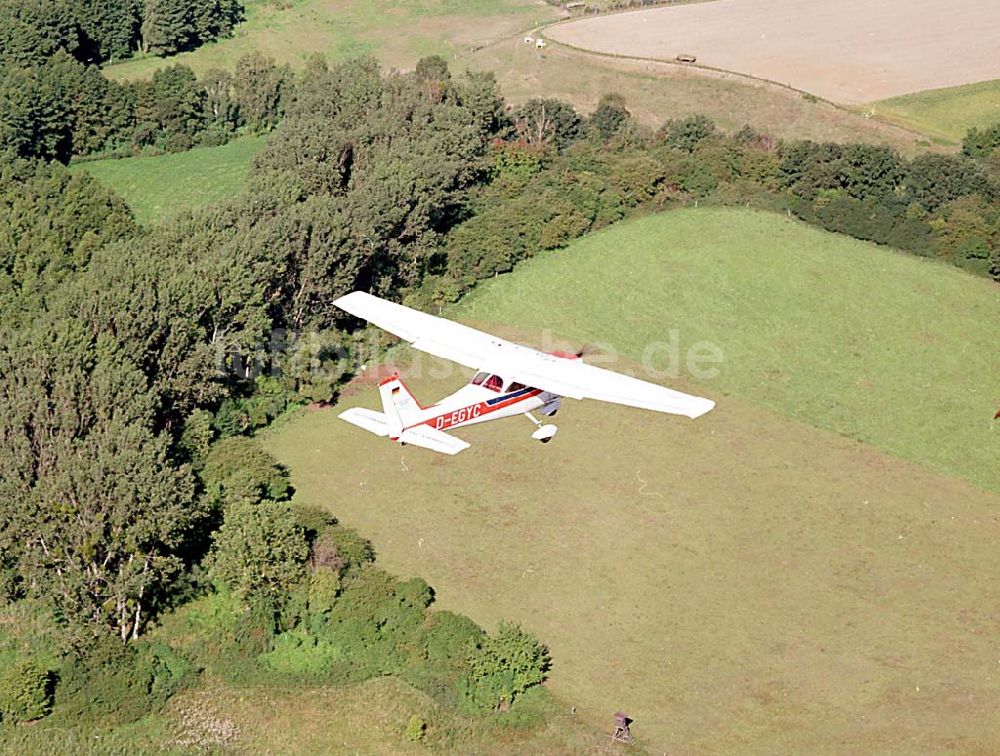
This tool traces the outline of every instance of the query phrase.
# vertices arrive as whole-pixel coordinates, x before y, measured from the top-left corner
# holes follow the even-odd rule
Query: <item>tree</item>
[[[123,640],[136,637],[181,564],[179,556],[187,534],[201,514],[194,506],[193,482],[187,469],[173,467],[168,456],[169,439],[153,431],[154,404],[144,375],[107,338],[91,336],[79,321],[47,319],[25,333],[3,332],[0,371],[5,377],[0,393],[0,433],[6,440],[0,452],[6,474],[0,486],[0,547],[16,556],[17,570],[33,595],[52,602],[76,644],[86,643],[93,633],[109,628]]]
[[[111,3],[104,0],[85,0],[75,3],[74,13],[82,38],[77,57],[86,62],[97,63],[119,60],[129,57],[137,47],[141,20],[142,0],[117,0]]]
[[[839,176],[840,184],[851,196],[861,200],[870,199],[881,200],[894,194],[904,175],[903,161],[895,151],[887,147],[862,144],[850,144],[843,148]]]
[[[28,324],[40,314],[47,293],[67,276],[86,267],[94,251],[105,241],[133,233],[135,228],[131,212],[118,196],[85,173],[70,174],[63,166],[18,159],[12,160],[0,158],[0,271],[10,288],[9,295],[17,297],[17,306],[12,301],[2,312],[5,322]]]
[[[185,65],[176,65],[156,70],[151,81],[140,84],[137,88],[136,121],[152,126],[152,132],[139,143],[158,141],[168,150],[173,151],[188,149],[199,132],[203,129],[206,118],[206,92],[198,83],[193,71]]]
[[[843,155],[841,145],[833,143],[817,143],[807,140],[782,145],[780,152],[779,177],[782,186],[790,190],[793,195],[810,200],[822,189],[834,189],[840,187],[839,172],[839,162]]]
[[[625,106],[625,100],[623,96],[617,93],[609,93],[602,96],[589,120],[589,125],[602,141],[606,141],[616,134],[623,125],[631,118],[631,114]]]
[[[68,103],[69,95],[59,68],[51,65],[40,65],[27,68],[10,66],[0,67],[0,150],[9,150],[21,157],[31,157],[68,162],[72,152],[71,132]]]
[[[967,156],[978,159],[988,158],[995,154],[1000,145],[1000,122],[989,127],[981,129],[974,127],[969,130],[963,140],[963,146],[962,153]]]
[[[145,0],[142,14],[141,35],[141,49],[146,54],[169,55],[187,48],[196,38],[196,31],[189,14],[189,0]]]
[[[72,54],[76,52],[80,44],[79,34],[71,7],[65,0],[4,0],[0,5],[0,65],[8,63],[18,67],[41,66],[59,50]]]
[[[235,436],[223,439],[212,446],[206,457],[201,476],[209,500],[213,505],[230,506],[243,502],[256,502],[262,499],[279,500],[287,498],[290,492],[288,473],[254,438]]]
[[[992,193],[988,179],[971,159],[963,156],[932,154],[924,154],[911,161],[906,171],[905,186],[908,199],[918,203],[928,211],[934,212],[943,205],[962,196],[977,194],[989,199]]]
[[[515,128],[520,139],[533,146],[540,147],[552,146],[563,148],[578,138],[580,133],[581,119],[571,105],[556,99],[543,99],[537,98],[528,101],[515,111],[513,119]]]
[[[189,16],[193,30],[194,41],[198,44],[230,35],[234,26],[243,19],[243,6],[239,0],[201,0],[190,4]]]
[[[204,92],[204,111],[209,124],[222,133],[229,133],[235,130],[240,123],[239,107],[234,96],[233,76],[228,72],[217,69],[211,69],[205,73],[199,83]]]
[[[712,136],[715,132],[715,123],[705,115],[697,114],[680,120],[670,120],[663,128],[666,138],[666,142],[670,145],[691,153],[700,142]]]
[[[305,565],[308,554],[308,547],[304,532],[287,503],[266,500],[259,502],[241,501],[227,509],[223,524],[216,536],[211,556],[211,574],[228,585],[244,602],[266,604],[276,609],[282,605],[293,587],[301,583],[306,575]]]
[[[236,64],[232,80],[232,98],[239,111],[240,120],[251,129],[258,132],[269,130],[277,124],[283,113],[283,100],[290,76],[287,70],[278,68],[272,59],[267,58],[257,50],[241,57]]]

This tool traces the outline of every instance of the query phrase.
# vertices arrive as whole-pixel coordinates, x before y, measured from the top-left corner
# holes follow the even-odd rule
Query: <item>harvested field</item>
[[[552,27],[546,32],[552,40],[602,53],[672,61],[680,53],[696,54],[698,63],[775,81],[842,103],[863,103],[918,91],[1000,78],[1000,19],[995,0],[956,0],[950,4],[932,0],[912,0],[908,3],[849,0],[833,3],[820,0],[717,0],[719,1],[590,18]]]
[[[523,43],[520,37],[485,47],[465,59],[469,69],[493,71],[507,100],[518,104],[534,97],[557,97],[571,102],[580,112],[592,112],[602,94],[616,91],[624,96],[629,109],[640,122],[657,128],[667,120],[700,113],[709,116],[722,128],[733,132],[747,124],[780,138],[885,144],[912,156],[926,146],[918,133],[774,85],[737,75],[654,61],[614,58],[553,45],[542,51]]]

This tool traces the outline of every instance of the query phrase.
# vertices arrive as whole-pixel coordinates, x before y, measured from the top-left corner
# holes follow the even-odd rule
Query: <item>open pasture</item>
[[[556,41],[602,53],[671,61],[678,53],[697,55],[697,63],[786,84],[841,104],[864,103],[912,92],[1000,78],[1000,15],[993,0],[957,0],[948,4],[935,0],[912,0],[903,4],[849,0],[833,3],[822,0],[721,0],[582,19],[548,28],[547,35]]]
[[[992,719],[1000,702],[1000,670],[995,653],[1000,489],[994,467],[998,440],[991,424],[997,367],[983,345],[999,314],[996,287],[953,270],[755,212],[676,211],[619,226],[537,259],[479,289],[454,314],[500,335],[541,345],[545,326],[574,345],[595,340],[623,355],[618,368],[637,366],[636,348],[677,327],[682,352],[699,340],[715,341],[726,355],[719,377],[698,382],[683,373],[669,385],[717,399],[718,409],[696,422],[595,403],[567,402],[556,419],[562,430],[548,447],[529,439],[531,424],[518,418],[457,431],[474,446],[453,459],[389,443],[336,420],[337,408],[299,412],[269,429],[262,442],[290,468],[298,501],[325,507],[374,541],[382,565],[400,575],[422,575],[437,589],[438,606],[463,611],[487,626],[512,618],[550,644],[554,659],[550,687],[566,708],[602,727],[617,707],[636,717],[635,732],[654,753],[987,753],[1000,749]],[[431,401],[461,384],[463,370],[444,377],[407,363],[413,353],[400,351],[404,375],[420,400]],[[926,468],[850,438],[873,429],[902,436],[896,454],[922,459]],[[341,406],[379,406],[374,386],[361,382]],[[852,425],[839,433],[814,427],[833,417]],[[965,421],[978,396],[984,408],[979,425]],[[989,468],[970,472],[958,448]],[[947,453],[928,454],[937,442]]]
[[[212,68],[232,69],[241,56],[257,50],[279,62],[301,67],[311,54],[320,53],[333,62],[364,54],[376,55],[385,67],[411,68],[420,57],[439,53],[446,58],[557,18],[557,10],[537,0],[410,0],[401,3],[390,0],[294,0],[288,3],[272,4],[257,0],[247,3],[247,20],[236,29],[234,36],[170,58],[149,56],[106,67],[105,74],[119,80],[149,78],[157,68],[176,63],[188,64],[199,75]]]
[[[132,209],[137,221],[143,224],[154,224],[232,197],[242,191],[251,159],[266,145],[263,136],[239,139],[217,147],[197,148],[181,153],[81,162],[70,166],[71,171],[85,171],[116,191]]]
[[[775,214],[731,209],[689,209],[654,215],[592,234],[563,251],[546,254],[524,264],[514,275],[504,276],[473,292],[458,308],[459,317],[505,324],[527,330],[549,328],[578,344],[594,340],[612,345],[627,359],[638,361],[651,341],[668,339],[668,329],[676,329],[683,349],[703,339],[719,346],[725,356],[717,377],[705,383],[706,388],[742,397],[799,420],[874,445],[933,470],[1000,492],[1000,424],[991,421],[1000,399],[1000,354],[995,341],[1000,321],[1000,286],[947,266],[823,231]]]
[[[865,106],[864,110],[875,115],[879,120],[886,120],[927,134],[942,142],[959,144],[970,128],[985,128],[1000,122],[1000,79],[961,86],[931,90],[884,100]]]

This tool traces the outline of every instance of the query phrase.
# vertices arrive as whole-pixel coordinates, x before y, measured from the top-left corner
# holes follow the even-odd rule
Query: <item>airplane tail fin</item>
[[[403,429],[418,422],[423,409],[400,379],[396,373],[380,383],[379,389],[390,438],[397,438],[402,434]]]

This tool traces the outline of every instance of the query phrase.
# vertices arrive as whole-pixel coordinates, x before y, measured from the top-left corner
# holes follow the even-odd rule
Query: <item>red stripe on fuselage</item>
[[[498,410],[510,407],[516,404],[536,397],[542,393],[542,389],[535,389],[530,392],[507,401],[501,402],[491,405],[485,401],[436,416],[410,427],[415,427],[421,425],[428,425],[437,430],[443,430],[472,420],[481,418]]]

